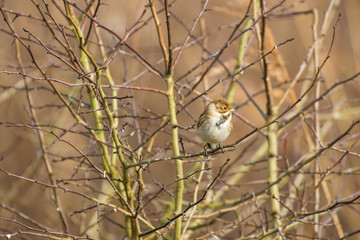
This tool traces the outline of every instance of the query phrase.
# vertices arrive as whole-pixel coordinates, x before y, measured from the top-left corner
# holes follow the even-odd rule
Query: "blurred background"
[[[360,86],[357,74],[360,70],[360,2],[356,0],[337,1],[285,0],[280,6],[278,0],[266,1],[266,10],[273,9],[266,16],[265,44],[264,51],[272,53],[266,58],[273,89],[273,101],[277,104],[287,94],[282,104],[278,106],[279,113],[283,112],[310,87],[318,68],[328,55],[336,23],[335,36],[328,59],[322,68],[316,86],[301,101],[279,120],[278,145],[278,170],[281,174],[340,136],[360,115]],[[97,143],[79,126],[38,70],[27,50],[21,44],[17,55],[17,45],[7,23],[1,18],[0,36],[0,168],[16,175],[49,183],[48,171],[44,164],[38,134],[33,127],[43,129],[44,139],[43,149],[47,153],[56,179],[68,188],[97,197],[105,190],[101,181],[74,181],[95,176],[78,151],[46,131],[51,131],[80,150],[101,168],[101,163]],[[210,0],[182,52],[174,69],[178,115],[179,133],[182,140],[182,154],[195,154],[202,150],[203,145],[196,135],[196,123],[206,104],[214,98],[227,97],[232,82],[236,80],[242,83],[243,88],[237,83],[232,105],[236,110],[233,116],[234,129],[223,145],[231,145],[257,127],[263,126],[266,122],[259,108],[266,114],[266,102],[263,74],[259,59],[259,23],[254,24],[249,31],[240,74],[233,74],[236,67],[243,23],[235,33],[235,37],[212,66],[213,61],[247,11],[250,1],[223,0],[214,2]],[[164,122],[168,112],[166,96],[143,89],[148,88],[167,91],[164,79],[152,71],[144,60],[161,72],[165,71],[163,57],[148,1],[127,1],[107,0],[100,3],[96,18],[99,24],[109,29],[97,28],[107,55],[112,53],[119,41],[113,33],[126,38],[126,42],[134,51],[123,45],[107,65],[116,85],[122,85],[117,90],[117,97],[132,96],[119,100],[117,114],[119,134],[127,146],[140,154],[147,160],[171,156],[170,127],[166,126],[159,131],[153,142],[148,140]],[[221,166],[229,159],[216,183],[206,196],[206,204],[222,203],[198,214],[199,215],[226,209],[225,213],[217,216],[215,223],[195,231],[187,239],[213,239],[212,235],[224,240],[261,235],[261,229],[272,229],[266,223],[271,220],[269,201],[271,197],[265,193],[258,197],[258,205],[254,201],[238,204],[236,209],[228,210],[236,200],[263,188],[267,183],[268,170],[266,147],[266,129],[248,137],[232,148],[226,148],[225,152],[209,156],[201,191],[205,191],[207,185],[218,173]],[[93,125],[93,117],[88,98],[79,78],[79,74],[61,60],[72,61],[53,36],[62,37],[59,31],[53,34],[41,19],[50,15],[64,28],[75,55],[79,56],[76,40],[63,13],[63,3],[59,1],[48,1],[48,15],[42,16],[39,10],[47,12],[43,1],[3,0],[2,10],[16,32],[30,48],[37,63],[80,116]],[[315,191],[319,189],[318,209],[325,209],[338,200],[360,196],[360,168],[359,126],[355,126],[351,132],[309,164],[280,183],[280,200],[293,211],[310,212],[315,209]],[[0,200],[2,204],[0,226],[1,237],[22,227],[4,218],[17,218],[22,213],[56,231],[61,228],[49,188],[11,176],[2,171],[0,175]],[[58,191],[72,234],[79,236],[87,232],[96,239],[116,239],[124,233],[122,215],[109,209],[102,209],[103,218],[100,232],[90,234],[90,229],[98,224],[93,222],[97,207],[86,209],[94,204],[80,196]],[[319,216],[319,224],[313,224],[315,220],[311,216],[287,231],[286,236],[291,239],[338,239],[360,230],[358,222],[360,209],[358,204],[345,204]],[[161,161],[146,166],[143,176],[146,187],[142,195],[142,203],[150,202],[144,210],[154,225],[164,220],[166,210],[175,190],[175,167],[173,161]],[[174,56],[178,54],[205,1],[176,0],[171,2],[171,32]],[[87,46],[100,66],[104,63],[99,50],[99,41],[92,27]],[[188,179],[184,197],[186,205],[193,200],[198,173]],[[185,177],[196,170],[200,161],[198,157],[184,159],[184,171]],[[163,1],[155,1],[165,40],[167,35]],[[37,121],[36,127],[32,123],[28,99],[30,95]],[[89,1],[70,1],[83,10]],[[91,20],[86,19],[82,31],[88,32]],[[289,94],[285,93],[294,79],[298,79]],[[313,100],[326,93],[316,108]],[[192,89],[204,72],[208,72],[196,88]],[[282,218],[291,217],[284,207]],[[43,45],[47,45],[56,56],[47,52]],[[355,234],[345,239],[358,239],[360,235]],[[74,14],[79,17],[82,13],[73,7]],[[123,86],[136,86],[142,89],[128,89]],[[156,195],[161,186],[166,186],[164,191]],[[111,88],[105,87],[106,94],[111,95]],[[319,132],[314,131],[317,117]],[[36,239],[32,234],[23,238]],[[197,96],[211,88],[205,95]],[[23,75],[27,76],[25,85]]]

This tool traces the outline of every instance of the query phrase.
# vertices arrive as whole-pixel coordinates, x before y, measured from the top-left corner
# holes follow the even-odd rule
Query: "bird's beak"
[[[232,112],[237,111],[233,108],[231,108],[230,111]]]

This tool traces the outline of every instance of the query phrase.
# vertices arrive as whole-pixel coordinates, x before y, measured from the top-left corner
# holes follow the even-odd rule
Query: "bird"
[[[199,117],[197,124],[197,134],[201,140],[205,143],[205,153],[207,147],[211,149],[215,149],[218,143],[220,147],[222,147],[221,143],[228,137],[233,127],[232,120],[232,113],[234,110],[231,105],[228,101],[222,98],[218,98],[213,101],[207,105],[203,113]]]

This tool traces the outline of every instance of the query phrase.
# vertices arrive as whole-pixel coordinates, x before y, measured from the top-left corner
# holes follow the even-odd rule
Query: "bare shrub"
[[[117,1],[3,0],[1,10],[3,18],[1,22],[0,147],[1,192],[0,236],[10,239],[295,239],[357,239],[359,231],[359,90],[359,33],[357,24],[359,5],[356,1],[320,1],[260,0],[238,1]],[[236,110],[233,115],[234,128],[229,138],[218,148],[204,152],[202,143],[196,135],[196,122],[206,103],[218,97],[225,97]]]

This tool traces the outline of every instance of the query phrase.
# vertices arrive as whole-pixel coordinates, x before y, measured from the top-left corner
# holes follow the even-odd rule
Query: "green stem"
[[[95,90],[90,86],[87,87],[90,99],[91,107],[94,111],[95,126],[96,130],[96,137],[99,141],[99,147],[102,158],[103,165],[107,174],[112,178],[117,179],[122,179],[122,181],[115,181],[113,182],[116,187],[123,196],[126,196],[126,203],[123,202],[123,207],[128,209],[132,216],[125,218],[126,230],[127,235],[132,239],[138,239],[138,234],[140,230],[137,218],[134,212],[134,198],[130,183],[130,177],[128,172],[127,163],[122,152],[123,146],[117,134],[117,123],[114,119],[113,115],[107,102],[106,95],[103,90],[101,83],[101,78],[100,69],[90,52],[88,51],[84,45],[84,39],[83,34],[79,27],[80,25],[76,17],[72,15],[68,3],[64,1],[66,11],[68,19],[69,20],[77,39],[80,50],[80,62],[86,73],[92,72],[91,65],[92,65],[96,74],[96,84],[98,95],[95,94]],[[108,147],[105,145],[106,139],[104,131],[102,130],[103,126],[101,122],[103,118],[103,113],[98,109],[103,109],[105,113],[111,129],[112,140],[115,147],[115,152],[123,168],[123,174],[121,175],[111,160]],[[97,97],[100,97],[101,101],[101,106]]]
[[[176,105],[174,93],[174,81],[171,74],[165,77],[167,85],[168,101],[170,118],[171,130],[171,140],[173,151],[174,156],[179,156],[180,152],[178,138],[178,132],[176,110]],[[181,159],[177,159],[175,162],[176,168],[176,175],[177,183],[175,199],[175,214],[178,214],[182,212],[182,204],[184,184],[182,180],[183,176],[183,168]],[[182,218],[178,218],[175,222],[174,239],[181,239],[181,230]]]
[[[176,112],[176,104],[174,92],[174,87],[175,83],[173,77],[173,59],[172,40],[170,18],[170,13],[168,0],[165,0],[165,4],[166,22],[168,37],[168,59],[166,59],[166,55],[164,55],[164,60],[167,61],[168,60],[166,71],[165,80],[167,84],[167,93],[169,112],[170,121],[171,127],[171,141],[173,149],[173,156],[180,156],[180,151],[178,139],[178,128]],[[181,159],[175,160],[177,186],[176,184],[175,205],[174,214],[180,214],[182,211],[182,204],[184,187],[183,178],[183,168]],[[180,217],[175,220],[175,224],[174,235],[173,239],[180,240],[182,232],[182,217]]]
[[[233,73],[235,74],[239,71],[244,59],[245,52],[248,41],[250,31],[246,31],[241,37],[239,43],[238,51],[238,55],[234,69]],[[236,74],[232,82],[226,97],[226,98],[232,105],[234,102],[234,96],[235,98],[236,88],[237,84],[235,80],[239,78],[239,74]],[[251,17],[246,20],[245,25],[242,29],[242,31],[251,27],[254,22],[253,17],[252,19]]]

